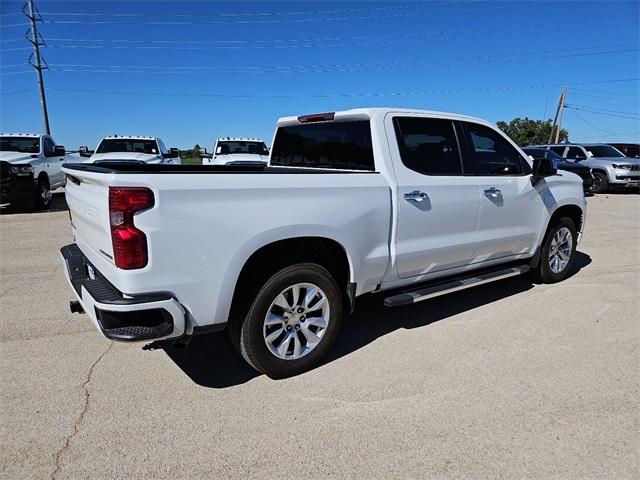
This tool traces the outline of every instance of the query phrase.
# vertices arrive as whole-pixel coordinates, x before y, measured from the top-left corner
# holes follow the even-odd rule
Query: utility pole
[[[561,92],[560,99],[559,97],[558,105],[552,126],[549,138],[548,143],[552,143],[553,139],[554,141],[553,143],[558,143],[561,126],[566,99],[567,88],[568,87],[564,86]],[[554,139],[554,131],[555,133],[555,141]]]
[[[42,70],[48,68],[45,61],[43,67],[43,60],[40,54],[40,47],[44,42],[37,32],[36,22],[43,21],[34,5],[33,0],[28,0],[28,14],[23,7],[23,12],[30,21],[31,25],[31,38],[26,38],[33,46],[33,53],[29,58],[29,62],[36,70],[39,88],[45,134],[50,135],[50,131],[44,84]],[[32,58],[36,62],[33,64]]]

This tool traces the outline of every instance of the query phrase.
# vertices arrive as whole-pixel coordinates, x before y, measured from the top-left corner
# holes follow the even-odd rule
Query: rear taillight
[[[143,268],[147,264],[148,258],[147,242],[145,234],[134,226],[134,213],[154,206],[154,200],[153,191],[144,187],[109,187],[109,214],[112,243],[115,263],[117,267],[126,270]]]

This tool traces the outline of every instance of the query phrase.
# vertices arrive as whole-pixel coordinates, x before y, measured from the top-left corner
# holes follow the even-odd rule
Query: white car
[[[254,138],[231,138],[227,137],[218,139],[214,146],[213,153],[208,153],[205,149],[201,149],[200,154],[203,165],[266,165],[269,157],[269,151],[264,141]]]
[[[0,137],[0,162],[6,162],[3,167],[2,190],[2,197],[0,201],[1,205],[27,204],[36,209],[48,209],[51,204],[52,196],[51,191],[64,186],[64,174],[61,167],[65,161],[65,146],[57,145],[51,136],[47,135],[15,133],[2,133]]]
[[[417,110],[371,108],[279,119],[268,167],[114,165],[65,165],[74,243],[61,249],[65,272],[77,299],[70,303],[73,311],[84,311],[104,337],[121,341],[180,339],[184,342],[199,333],[226,329],[248,364],[274,378],[295,374],[316,366],[336,338],[343,313],[353,310],[356,297],[369,293],[385,295],[385,305],[395,307],[530,271],[539,281],[551,283],[565,279],[572,271],[577,245],[585,224],[586,204],[580,177],[566,171],[559,175],[548,158],[532,161],[495,125],[468,116]]]
[[[129,136],[121,136],[115,135],[103,138],[94,152],[88,150],[87,146],[81,146],[79,152],[81,156],[87,158],[84,163],[106,162],[113,161],[121,162],[123,161],[142,162],[152,164],[181,164],[181,159],[177,148],[167,149],[161,139],[157,137]]]

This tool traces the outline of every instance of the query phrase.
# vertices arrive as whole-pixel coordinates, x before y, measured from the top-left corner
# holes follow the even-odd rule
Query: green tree
[[[525,146],[533,144],[547,144],[551,132],[552,124],[552,120],[533,120],[526,117],[523,119],[518,117],[510,121],[508,124],[504,121],[498,121],[497,126],[502,130],[515,142],[520,146]],[[558,141],[567,140],[569,136],[569,132],[561,128]]]
[[[192,157],[199,157],[201,148],[199,144],[197,144],[193,147],[192,152]]]

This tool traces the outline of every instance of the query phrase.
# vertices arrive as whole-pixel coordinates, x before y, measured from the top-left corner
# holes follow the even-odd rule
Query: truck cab
[[[95,151],[89,151],[86,146],[81,146],[79,152],[82,157],[87,158],[84,163],[90,163],[116,161],[120,162],[125,161],[140,162],[152,164],[181,164],[181,159],[177,148],[167,149],[161,139],[157,137],[133,136],[121,136],[116,135],[104,137],[101,141]]]
[[[0,204],[5,205],[25,204],[37,209],[48,209],[51,204],[52,196],[51,191],[64,186],[64,174],[61,167],[66,160],[66,154],[65,147],[57,144],[50,135],[29,134],[21,133],[2,133],[0,137],[0,161],[4,163],[2,171],[6,173],[2,179],[2,196]]]
[[[203,165],[255,165],[259,166],[267,164],[269,156],[269,151],[264,141],[257,138],[233,138],[228,137],[218,139],[215,144],[213,149],[213,153],[209,153],[203,148],[200,153]]]

